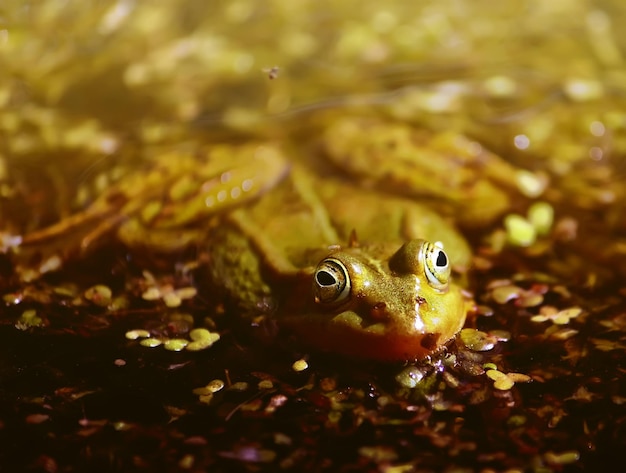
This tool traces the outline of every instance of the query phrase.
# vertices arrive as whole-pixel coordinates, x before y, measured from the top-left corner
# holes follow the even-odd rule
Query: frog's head
[[[324,350],[365,358],[387,360],[410,360],[423,358],[441,349],[463,327],[469,303],[458,287],[451,283],[451,263],[441,244],[420,240],[411,240],[392,253],[385,247],[360,247],[339,249],[323,259],[313,273],[313,299],[304,315],[290,317],[290,325],[303,339]]]

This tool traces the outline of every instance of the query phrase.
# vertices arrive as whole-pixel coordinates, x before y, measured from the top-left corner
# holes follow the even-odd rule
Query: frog
[[[333,178],[316,181],[309,172],[297,167],[291,170],[290,178],[280,183],[267,197],[229,213],[215,230],[209,244],[210,272],[215,285],[220,286],[236,301],[238,312],[252,315],[262,313],[304,346],[317,350],[359,359],[403,362],[428,358],[443,350],[464,325],[467,313],[474,307],[470,296],[452,281],[452,270],[467,268],[471,252],[465,240],[448,222],[434,211],[410,199],[372,192]]]
[[[102,238],[115,237],[132,251],[175,252],[190,245],[208,245],[208,270],[214,285],[237,304],[242,314],[259,313],[273,319],[311,347],[361,358],[388,360],[423,359],[443,349],[463,325],[472,303],[460,285],[451,281],[451,270],[463,274],[470,264],[471,250],[450,219],[449,209],[468,209],[468,202],[479,202],[475,224],[490,220],[503,211],[501,203],[491,204],[487,198],[491,189],[496,202],[514,186],[514,172],[506,162],[460,134],[427,132],[401,123],[368,117],[366,123],[359,118],[342,118],[325,127],[310,144],[295,140],[210,144],[204,159],[171,153],[158,157],[150,169],[125,177],[82,211],[48,227],[20,237],[17,256],[28,256],[44,250],[62,251],[60,262],[78,248],[80,253],[89,250]],[[472,169],[489,169],[488,180],[466,178]],[[461,181],[449,176],[442,162],[451,162],[450,168],[467,176]],[[341,140],[354,145],[354,156]],[[396,160],[402,172],[392,172]],[[328,299],[334,290],[338,299]]]

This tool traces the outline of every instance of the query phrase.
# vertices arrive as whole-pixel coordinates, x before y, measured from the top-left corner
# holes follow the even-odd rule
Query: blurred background
[[[501,2],[446,0],[413,2],[240,0],[207,2],[183,0],[135,1],[57,0],[41,1],[5,0],[0,7],[0,192],[5,230],[22,232],[56,220],[88,202],[95,178],[121,161],[125,166],[161,153],[154,146],[175,146],[210,135],[283,135],[290,120],[312,110],[350,104],[368,105],[386,103],[397,117],[436,128],[457,129],[474,136],[507,159],[562,175],[570,171],[574,162],[601,161],[623,147],[625,123],[623,112],[626,72],[624,66],[626,6],[617,1],[558,0],[550,2],[535,0]],[[29,215],[5,208],[8,199],[12,208],[29,207]],[[591,124],[599,121],[604,131],[590,130]],[[101,177],[100,190],[110,183]]]

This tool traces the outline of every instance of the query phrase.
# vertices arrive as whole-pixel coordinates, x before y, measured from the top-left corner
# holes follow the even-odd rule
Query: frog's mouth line
[[[345,312],[331,319],[331,322],[349,328],[355,328],[359,330],[363,333],[371,336],[388,337],[394,337],[398,335],[397,330],[389,330],[389,325],[382,322],[373,322],[368,325],[363,318],[352,312]],[[424,333],[417,331],[411,337],[420,340],[420,345],[427,350],[431,351],[436,349],[439,345],[439,340],[442,333]],[[411,336],[411,335],[405,332],[404,336]],[[351,317],[345,317],[346,314],[351,314]]]
[[[309,319],[307,324],[303,325],[296,323],[296,318],[285,319],[286,327],[291,330],[301,342],[311,347],[324,352],[336,353],[354,358],[387,361],[400,361],[421,360],[439,351],[448,340],[442,339],[442,333],[410,333],[397,330],[379,322],[365,327],[362,323],[362,318],[355,314],[344,313],[330,320],[315,316],[315,320]]]
[[[344,311],[332,317],[329,321],[324,315],[311,315],[311,317],[320,321],[326,321],[333,325],[344,326],[375,334],[383,335],[390,331],[390,328],[394,327],[393,318],[387,318],[372,320],[363,317],[353,311]],[[413,323],[408,330],[406,325],[402,325],[403,330],[397,331],[421,333],[424,331],[424,323],[418,314],[412,314],[411,318]],[[408,320],[408,316],[402,318]]]

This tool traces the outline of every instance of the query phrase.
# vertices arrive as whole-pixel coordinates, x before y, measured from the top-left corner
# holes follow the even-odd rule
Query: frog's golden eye
[[[333,303],[343,301],[349,296],[351,288],[350,277],[347,269],[341,262],[336,259],[329,258],[322,261],[318,266],[314,274],[314,281],[313,286],[316,302],[323,303]]]
[[[425,275],[432,286],[438,289],[443,289],[447,286],[451,272],[450,262],[448,256],[440,245],[428,242],[424,242],[422,248],[422,255]]]

